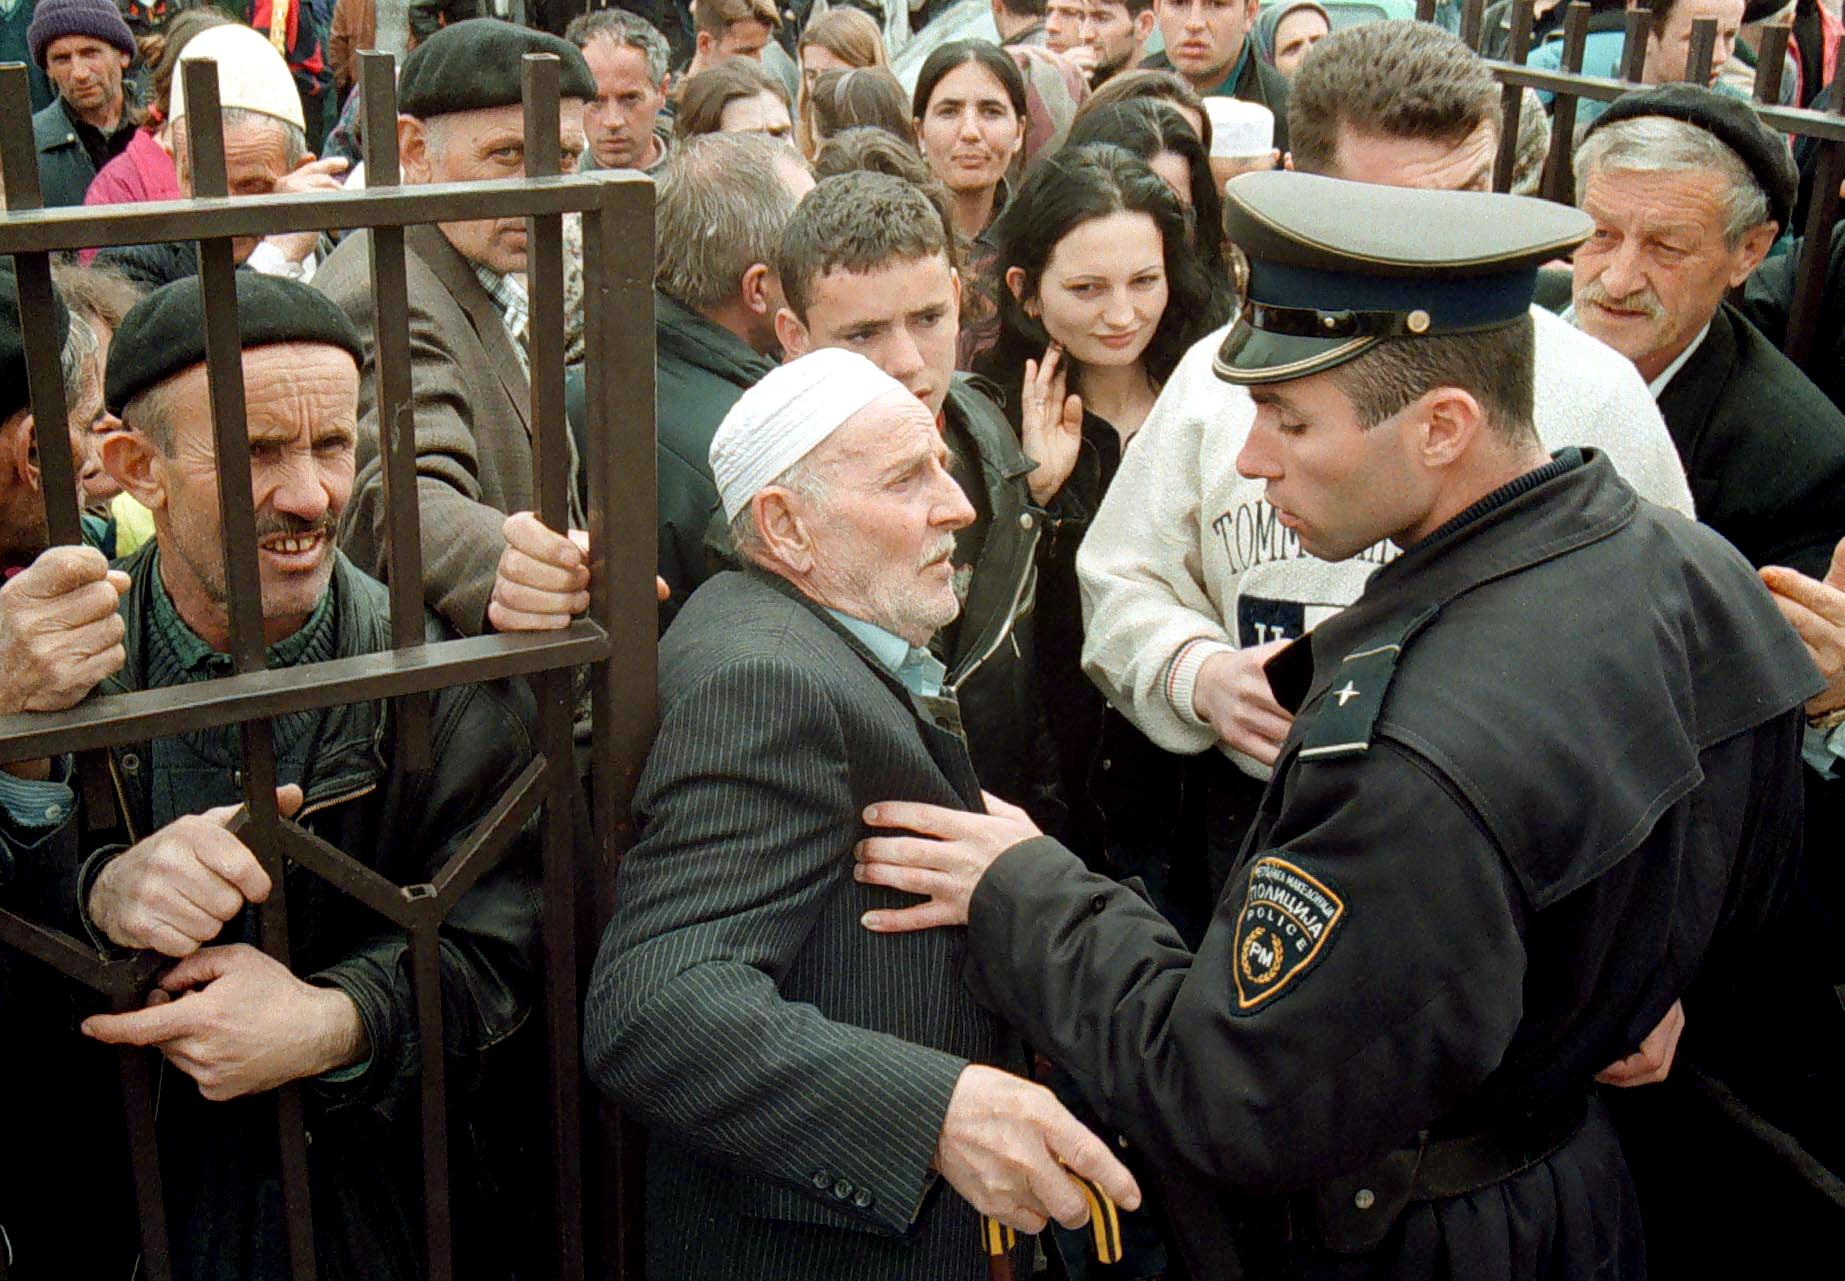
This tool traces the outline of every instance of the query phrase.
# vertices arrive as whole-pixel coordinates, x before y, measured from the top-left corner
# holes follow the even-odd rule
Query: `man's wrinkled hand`
[[[89,918],[98,930],[119,947],[154,950],[172,957],[187,957],[213,938],[250,903],[264,902],[271,890],[271,880],[250,848],[225,829],[240,807],[228,806],[177,819],[105,864],[96,875],[88,899]],[[277,805],[283,817],[293,816],[302,803],[302,790],[294,784],[277,789]]]
[[[520,512],[507,517],[502,529],[507,543],[499,564],[488,611],[489,625],[502,632],[556,630],[567,627],[573,618],[587,610],[590,602],[589,544],[587,531],[573,530],[563,535],[544,525],[533,512]],[[664,580],[656,577],[656,601],[664,603],[671,593]]]
[[[257,1093],[358,1062],[370,1052],[354,1001],[339,989],[306,984],[265,952],[240,944],[199,950],[168,972],[144,1010],[90,1017],[81,1024],[82,1033],[106,1044],[156,1046],[166,1059],[196,1081],[205,1099],[219,1101]]]
[[[1786,567],[1773,566],[1760,569],[1760,576],[1771,591],[1778,607],[1800,636],[1827,682],[1827,688],[1807,703],[1808,714],[1818,715],[1845,707],[1845,539],[1836,546],[1825,579],[1815,580]]]
[[[1274,764],[1294,718],[1276,702],[1263,665],[1292,641],[1282,640],[1214,655],[1204,662],[1195,680],[1192,699],[1195,715],[1210,725],[1224,744],[1269,766]]]
[[[1037,1233],[1053,1218],[1068,1229],[1082,1226],[1088,1219],[1088,1202],[1069,1170],[1099,1186],[1123,1211],[1137,1209],[1142,1195],[1133,1177],[1096,1135],[1087,1129],[1043,1087],[991,1067],[972,1064],[962,1071],[951,1097],[937,1145],[934,1167],[977,1211],[1023,1232]]]
[[[128,575],[108,568],[107,560],[94,548],[67,546],[51,548],[0,588],[0,713],[66,710],[82,700],[97,683],[120,669],[125,661],[123,621],[117,611],[118,599],[129,589]]]
[[[902,830],[913,835],[869,837],[856,847],[856,880],[926,897],[928,902],[904,909],[866,912],[861,924],[876,932],[906,932],[966,923],[972,892],[991,864],[1008,849],[1042,834],[1024,810],[983,792],[989,813],[980,814],[915,802],[882,802],[867,808],[863,817],[869,826]]]
[[[1625,1088],[1662,1082],[1668,1077],[1685,1023],[1685,1017],[1681,1002],[1675,1001],[1661,1021],[1643,1041],[1637,1052],[1610,1065],[1595,1076],[1595,1080],[1606,1085]]]

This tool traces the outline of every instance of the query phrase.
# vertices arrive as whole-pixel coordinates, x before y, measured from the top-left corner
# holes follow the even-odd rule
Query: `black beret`
[[[417,46],[404,61],[398,85],[399,107],[403,113],[422,119],[457,112],[522,104],[522,57],[529,53],[554,54],[560,59],[559,95],[589,101],[599,97],[595,79],[580,51],[573,44],[557,36],[490,18],[475,18],[448,25]]]
[[[107,358],[104,393],[109,411],[120,417],[124,406],[141,392],[206,360],[205,321],[201,277],[193,276],[166,285],[147,295],[130,310],[116,331]],[[344,349],[361,365],[366,357],[362,336],[345,313],[323,293],[291,280],[239,269],[235,274],[240,345],[244,349],[282,343],[321,343]]]
[[[1615,100],[1589,128],[1586,137],[1615,122],[1649,116],[1673,118],[1709,132],[1735,152],[1754,177],[1767,202],[1768,216],[1784,231],[1788,230],[1798,185],[1798,174],[1783,138],[1765,127],[1749,102],[1689,83],[1672,83],[1626,94]]]
[[[23,329],[15,262],[11,256],[0,257],[0,424],[29,407],[30,403]],[[69,312],[54,288],[52,325],[60,352],[67,340],[69,328]]]

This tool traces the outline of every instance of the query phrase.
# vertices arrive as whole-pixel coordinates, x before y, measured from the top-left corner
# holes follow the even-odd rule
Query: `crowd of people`
[[[991,0],[993,38],[930,38],[939,7],[707,0],[587,11],[556,35],[430,0],[147,7],[110,0],[0,0],[0,57],[31,61],[42,202],[103,208],[193,194],[185,65],[215,67],[230,198],[364,187],[360,49],[399,54],[397,157],[409,186],[524,175],[523,56],[557,58],[564,167],[645,172],[654,184],[660,722],[583,1007],[587,1081],[648,1130],[645,1249],[650,1278],[1630,1278],[1681,1274],[1689,1071],[1713,1080],[1817,1165],[1845,1171],[1841,830],[1845,817],[1845,228],[1831,239],[1811,377],[1785,355],[1817,159],[1768,127],[1732,81],[1771,5],[1651,0],[1642,85],[1576,120],[1572,204],[1491,193],[1503,99],[1490,65],[1438,21],[1345,25],[1316,0]],[[289,967],[254,946],[271,879],[234,824],[244,789],[238,731],[227,726],[110,748],[101,795],[66,757],[0,765],[0,907],[98,949],[171,961],[141,1006],[111,1009],[0,947],[1,1084],[35,1158],[0,1160],[0,1276],[134,1276],[139,1245],[111,1046],[159,1052],[158,1138],[175,1277],[290,1276],[272,1091],[303,1085],[319,1274],[372,1279],[422,1276],[416,1106],[422,1057],[407,940],[358,902],[289,865]],[[58,712],[97,696],[186,685],[233,671],[198,249],[190,242],[87,248],[54,264],[54,307],[28,315],[10,258],[0,265],[0,714]],[[407,227],[408,341],[427,638],[564,628],[589,604],[582,228],[565,220],[565,403],[573,444],[568,528],[534,517],[532,327],[522,218]],[[242,237],[233,246],[267,665],[278,669],[390,649],[390,544],[369,231]],[[457,1276],[505,1279],[545,1274],[541,877],[531,829],[446,918],[440,952]],[[382,703],[285,714],[273,722],[280,813],[400,886],[431,881],[534,758],[532,692],[505,680],[433,695],[430,766],[415,767]],[[1796,0],[1785,101],[1828,102],[1838,17],[1820,0]],[[85,544],[51,547],[40,449],[69,443]],[[24,353],[40,326],[59,347],[68,431],[41,438]],[[1684,84],[1696,19],[1720,23],[1712,83]],[[1519,164],[1541,169],[1549,103],[1527,94]],[[1532,64],[1555,63],[1561,5],[1539,3]],[[1621,66],[1620,24],[1596,15],[1592,55]],[[891,60],[904,40],[928,41],[906,87]],[[1485,52],[1503,55],[1504,5],[1486,13]]]

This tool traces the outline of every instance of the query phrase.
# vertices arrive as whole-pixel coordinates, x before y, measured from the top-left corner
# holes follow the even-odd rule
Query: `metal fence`
[[[399,187],[393,59],[363,54],[367,190],[228,200],[217,79],[210,64],[185,65],[194,199],[113,207],[42,210],[24,67],[0,67],[0,151],[10,209],[0,219],[0,253],[16,256],[22,316],[50,315],[52,255],[85,247],[196,240],[207,307],[206,333],[234,675],[207,682],[92,699],[68,712],[0,717],[0,761],[75,753],[84,804],[108,787],[106,749],[163,735],[229,725],[240,727],[244,802],[233,828],[257,855],[275,888],[258,915],[262,950],[289,963],[283,862],[296,863],[403,929],[409,942],[421,1055],[422,1183],[428,1277],[441,1281],[454,1275],[438,938],[446,915],[529,822],[539,824],[544,894],[544,996],[551,1180],[547,1225],[555,1224],[555,1276],[638,1275],[637,1193],[619,1125],[582,1090],[577,999],[629,834],[628,803],[655,726],[653,244],[651,183],[636,174],[559,175],[557,59],[528,55],[523,66],[527,175],[521,180]],[[564,529],[571,481],[563,400],[563,214],[582,215],[585,282],[588,496],[593,589],[589,615],[561,632],[425,642],[404,227],[440,221],[522,217],[528,222],[534,488],[543,520]],[[392,650],[273,672],[266,669],[231,237],[369,227],[377,320],[376,387],[388,499]],[[272,717],[359,701],[394,699],[398,750],[413,765],[430,761],[429,694],[453,685],[515,677],[528,679],[537,697],[536,755],[452,860],[428,884],[398,885],[278,815]],[[82,541],[57,344],[49,326],[27,326],[29,379],[52,543]],[[150,1051],[116,1050],[146,1278],[170,1277],[168,1228],[155,1136]],[[86,942],[0,910],[0,944],[40,960],[120,1009],[138,1008],[165,964],[155,955],[108,960]],[[301,1090],[293,1084],[274,1091],[289,1251],[295,1281],[317,1276]],[[592,854],[573,823],[583,807],[572,742],[575,673],[588,666],[593,687]]]

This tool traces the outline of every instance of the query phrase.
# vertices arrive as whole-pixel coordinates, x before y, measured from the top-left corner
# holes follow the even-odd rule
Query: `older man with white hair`
[[[615,917],[603,939],[586,1005],[586,1055],[592,1079],[649,1128],[649,1275],[675,1277],[986,1278],[977,1211],[1027,1231],[1087,1217],[1085,1199],[1066,1166],[1131,1207],[1139,1193],[1125,1168],[1044,1089],[990,1064],[1019,1061],[1018,1044],[963,984],[960,932],[917,934],[886,950],[858,924],[865,912],[904,898],[854,881],[852,848],[868,834],[860,813],[891,793],[963,810],[984,809],[953,701],[925,642],[959,611],[949,567],[954,535],[975,513],[946,468],[946,447],[924,405],[860,354],[828,348],[781,366],[744,394],[720,425],[709,454],[743,571],[718,574],[695,592],[663,639],[660,674],[662,725],[635,799],[641,839],[623,861]],[[523,515],[512,518],[494,602],[496,623],[566,619],[585,576],[577,547]]]
[[[171,92],[172,143],[177,182],[182,196],[193,196],[190,131],[192,116],[185,89],[186,65],[200,61],[216,64],[228,196],[240,198],[337,189],[348,162],[339,156],[320,160],[308,150],[300,98],[287,63],[265,36],[242,24],[230,24],[203,31],[185,46]],[[318,231],[232,239],[235,261],[261,273],[306,281],[312,278],[318,261]],[[149,290],[198,273],[197,249],[191,241],[105,248],[98,259],[123,271]]]

